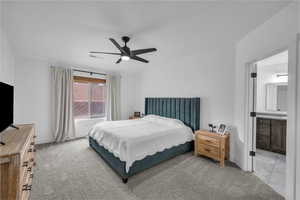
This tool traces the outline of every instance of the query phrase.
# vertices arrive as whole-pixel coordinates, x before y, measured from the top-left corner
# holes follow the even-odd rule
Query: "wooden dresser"
[[[194,153],[196,157],[198,155],[202,155],[208,157],[209,157],[220,162],[220,166],[224,168],[224,165],[225,159],[229,159],[229,135],[227,134],[221,135],[217,133],[213,133],[205,130],[199,130],[195,132],[195,149]]]
[[[25,200],[29,199],[33,174],[33,168],[35,165],[35,161],[34,157],[35,151],[35,130],[34,125],[30,124],[16,126],[20,129],[10,129],[6,130],[1,133],[1,140],[7,144],[0,146],[0,200]]]

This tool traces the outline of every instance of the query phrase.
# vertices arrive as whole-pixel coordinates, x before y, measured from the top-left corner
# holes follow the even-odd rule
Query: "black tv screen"
[[[1,132],[9,126],[13,124],[13,114],[14,96],[14,90],[13,86],[0,82],[0,132]]]

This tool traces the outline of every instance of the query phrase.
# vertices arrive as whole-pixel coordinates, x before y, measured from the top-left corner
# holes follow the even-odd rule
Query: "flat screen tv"
[[[1,132],[9,126],[13,124],[13,114],[14,96],[14,87],[5,83],[1,82],[0,83],[0,132]]]

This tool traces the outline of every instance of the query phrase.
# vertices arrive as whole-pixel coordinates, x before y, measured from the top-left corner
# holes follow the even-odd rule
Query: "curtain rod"
[[[95,72],[87,71],[83,70],[73,69],[75,71],[81,72],[88,73],[92,75],[93,74],[106,75],[107,75],[107,74]]]

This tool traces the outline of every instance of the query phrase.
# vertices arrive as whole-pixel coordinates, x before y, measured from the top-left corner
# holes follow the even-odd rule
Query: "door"
[[[249,154],[250,157],[251,155],[251,166],[252,172],[254,171],[255,163],[254,164],[255,160],[254,158],[256,149],[256,108],[257,88],[257,67],[256,63],[252,63],[254,64],[250,65],[250,72],[249,76],[250,80],[249,84],[250,88],[249,95],[249,108],[250,114],[249,112],[250,124],[250,132],[251,136],[250,138],[251,146]]]

